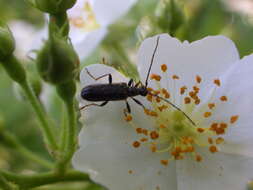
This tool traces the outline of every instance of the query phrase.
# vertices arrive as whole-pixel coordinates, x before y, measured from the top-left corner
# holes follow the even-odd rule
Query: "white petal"
[[[176,190],[176,182],[175,163],[173,162],[168,166],[164,166],[160,164],[160,159],[165,159],[168,154],[159,154],[153,153],[149,150],[140,148],[136,149],[125,143],[124,140],[115,142],[110,140],[99,143],[90,144],[82,148],[77,152],[76,152],[72,161],[74,168],[81,171],[88,172],[93,180],[106,186],[111,190],[157,190],[155,189],[165,190],[169,189]]]
[[[227,133],[225,136],[226,143],[222,149],[222,151],[227,152],[242,154],[253,157],[253,105],[253,82],[253,55],[251,55],[246,57],[239,61],[231,67],[225,75],[221,77],[221,87],[215,90],[215,99],[217,103],[217,106],[211,119],[222,122],[229,122],[231,116],[235,115],[239,115],[239,120],[229,128]],[[225,94],[228,98],[228,102],[222,102],[218,99]]]
[[[159,43],[157,51],[155,57],[153,66],[150,72],[163,76],[165,76],[161,78],[166,78],[160,82],[165,86],[167,85],[168,78],[170,78],[175,74],[181,78],[176,82],[176,87],[182,87],[184,84],[190,88],[195,84],[196,84],[195,79],[196,75],[200,75],[203,79],[202,86],[208,89],[207,81],[211,81],[215,78],[220,76],[229,66],[239,59],[238,52],[233,42],[227,38],[223,36],[213,36],[207,37],[201,40],[190,43],[186,41],[182,43],[178,40],[169,36],[168,34],[161,34]],[[143,82],[145,81],[153,52],[156,44],[157,36],[150,38],[143,41],[138,53],[138,67],[141,78]],[[162,64],[166,64],[168,67],[168,73],[166,76],[162,73],[160,67]],[[175,90],[173,86],[171,81],[169,84],[173,90]],[[153,86],[152,81],[149,81],[149,86]]]
[[[81,60],[82,60],[89,56],[92,52],[98,45],[103,39],[106,35],[107,33],[107,29],[105,28],[100,28],[91,32],[86,32],[79,30],[74,29],[70,30],[70,38],[72,41],[73,45],[79,56]]]
[[[98,21],[101,25],[106,26],[113,23],[114,22],[126,13],[136,2],[136,0],[108,0],[104,1],[100,0],[93,0],[93,6],[96,17]]]
[[[177,165],[178,187],[179,190],[214,190],[231,190],[229,189],[238,190],[245,190],[249,181],[253,175],[253,159],[251,158],[237,155],[218,153],[213,154],[208,152],[203,151],[201,154],[203,157],[203,161],[199,163],[189,159],[180,161],[177,162]]]

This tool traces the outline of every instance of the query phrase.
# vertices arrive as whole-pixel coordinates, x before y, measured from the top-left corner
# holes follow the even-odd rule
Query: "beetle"
[[[144,109],[146,109],[144,105],[138,100],[134,97],[139,95],[144,97],[148,95],[148,94],[152,96],[157,97],[162,100],[166,102],[179,111],[194,125],[196,125],[187,114],[173,103],[166,99],[150,92],[148,89],[148,80],[150,73],[158,47],[160,36],[158,36],[156,41],[156,45],[152,54],[151,61],[145,82],[144,86],[140,81],[135,84],[133,79],[130,79],[128,83],[123,82],[119,83],[112,83],[112,74],[105,74],[96,78],[89,72],[87,68],[85,68],[88,75],[96,81],[102,78],[108,77],[109,84],[94,84],[86,86],[81,90],[81,98],[88,101],[96,102],[103,101],[103,103],[99,104],[93,103],[85,105],[79,109],[81,110],[91,106],[99,106],[101,107],[106,105],[110,101],[120,101],[124,100],[126,103],[126,109],[124,109],[124,114],[131,113],[131,109],[127,99],[130,98]]]

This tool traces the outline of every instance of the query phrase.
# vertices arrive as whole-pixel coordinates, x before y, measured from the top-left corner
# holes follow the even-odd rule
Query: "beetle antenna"
[[[158,36],[156,41],[156,45],[154,51],[152,55],[150,66],[148,72],[145,83],[146,88],[148,84],[148,79],[150,74],[151,68],[153,64],[155,55],[157,51],[159,42],[160,36]]]
[[[195,126],[196,126],[195,122],[182,110],[170,101],[166,99],[155,94],[153,94],[149,92],[148,94],[151,94],[149,95],[154,96],[161,99],[162,100],[166,102],[176,109],[177,110],[181,112],[191,123],[192,124]]]

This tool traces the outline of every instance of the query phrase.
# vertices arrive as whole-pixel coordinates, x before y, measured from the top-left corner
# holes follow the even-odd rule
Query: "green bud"
[[[1,22],[0,23],[0,61],[2,61],[7,57],[13,54],[15,47],[15,41],[11,32],[8,27],[8,26]]]
[[[40,10],[44,12],[50,13],[51,14],[55,14],[60,12],[64,12],[72,7],[76,2],[76,0],[30,0],[31,3]]]
[[[44,80],[53,84],[62,84],[74,79],[77,77],[79,70],[79,59],[76,53],[71,45],[65,40],[54,35],[51,39],[47,41],[42,49],[38,54],[37,61],[37,68],[40,75]]]
[[[158,25],[160,29],[164,32],[167,32],[174,36],[175,34],[175,33],[184,22],[184,13],[181,6],[174,0],[170,0],[169,2],[167,1],[163,2],[165,3],[161,9],[160,15],[158,18]]]
[[[71,103],[72,102],[76,92],[76,86],[74,81],[73,80],[66,83],[59,85],[56,87],[58,95],[62,98],[63,101],[67,103]]]
[[[9,76],[16,82],[20,84],[24,83],[26,79],[26,73],[24,68],[20,62],[18,61],[14,55],[9,55],[3,62],[2,60],[2,64]]]

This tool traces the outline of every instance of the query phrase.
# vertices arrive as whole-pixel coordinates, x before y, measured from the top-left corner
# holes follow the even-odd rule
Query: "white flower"
[[[137,0],[108,0],[104,1],[100,0],[77,0],[76,5],[68,11],[68,15],[70,23],[70,37],[79,56],[82,59],[88,56],[92,51],[99,43],[103,39],[107,33],[107,27],[114,22],[129,10],[136,1]]]
[[[29,56],[32,56],[31,54],[29,55],[29,51],[31,51],[38,48],[42,46],[42,42],[41,40],[44,35],[45,37],[45,30],[39,30],[35,29],[32,25],[26,22],[17,20],[15,20],[8,23],[8,25],[12,32],[15,39],[15,46],[16,44],[15,51],[15,55],[24,60],[27,60]]]
[[[207,37],[201,40],[191,43],[186,41],[182,43],[166,34],[161,34],[157,51],[155,57],[148,86],[153,88],[152,94],[157,93],[179,107],[195,124],[194,126],[188,118],[161,99],[149,95],[145,98],[139,96],[135,98],[140,101],[149,109],[144,112],[142,108],[129,98],[132,113],[125,118],[123,112],[125,105],[124,101],[109,102],[105,107],[89,107],[81,112],[85,127],[81,131],[79,137],[80,149],[76,152],[72,161],[74,168],[81,171],[88,172],[93,180],[102,184],[112,190],[209,190],[218,189],[227,190],[231,189],[238,190],[245,190],[248,181],[253,175],[253,97],[253,54],[240,60],[237,49],[232,41],[222,36]],[[147,39],[143,42],[138,53],[139,61],[138,65],[141,81],[145,81],[151,58],[157,40],[157,36]],[[128,81],[112,68],[102,65],[92,65],[88,67],[89,72],[97,77],[108,73],[117,74],[120,81]],[[103,82],[103,80],[94,81],[84,69],[81,74],[81,82],[83,86]],[[81,100],[81,106],[90,103]]]

